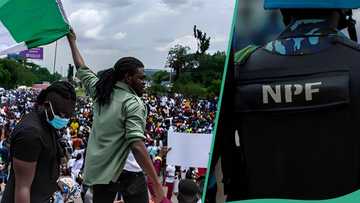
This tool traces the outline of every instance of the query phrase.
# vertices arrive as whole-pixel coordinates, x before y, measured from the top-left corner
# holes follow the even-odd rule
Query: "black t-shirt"
[[[10,147],[11,159],[15,158],[23,161],[32,162],[36,161],[37,165],[34,179],[31,188],[31,203],[39,203],[48,202],[53,193],[57,190],[56,182],[59,175],[58,146],[56,140],[56,131],[46,121],[44,113],[40,113],[39,111],[33,111],[23,117],[12,133],[11,136]],[[13,169],[13,167],[11,167],[10,175],[1,203],[10,203],[14,202],[15,176]]]

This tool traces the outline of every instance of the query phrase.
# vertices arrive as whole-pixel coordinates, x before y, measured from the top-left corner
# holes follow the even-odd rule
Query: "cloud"
[[[169,37],[160,37],[162,38],[155,39],[154,42],[157,43],[161,44],[170,43],[172,40],[173,42],[173,39]]]
[[[170,50],[170,48],[174,47],[175,45],[179,44],[183,46],[189,46],[192,51],[196,51],[197,49],[197,44],[195,38],[191,35],[187,35],[176,39],[169,43],[163,46],[156,47],[155,50],[162,52],[166,52]]]
[[[1,44],[0,45],[0,51],[5,49],[9,47],[8,46]]]
[[[193,1],[191,5],[193,8],[201,9],[201,8],[205,6],[206,2],[204,1]]]
[[[99,25],[91,29],[87,30],[84,32],[84,36],[90,39],[92,39],[99,40],[104,39],[100,34],[100,33],[103,29],[103,25]]]
[[[131,5],[135,2],[131,0],[107,0],[105,1],[100,2],[103,4],[109,5],[107,6],[111,7],[126,7]],[[96,3],[100,3],[98,0],[91,0]]]
[[[179,14],[177,11],[173,10],[162,3],[157,2],[152,4],[151,5],[151,6],[147,8],[148,9],[144,11],[139,13],[136,15],[129,18],[127,22],[129,24],[139,24],[154,20],[161,19],[161,17],[163,17],[171,15],[175,15]]]
[[[104,1],[94,0],[86,0],[82,1],[74,1],[74,4],[83,5],[87,5],[99,7],[116,8],[123,7],[127,7],[132,5],[133,3],[134,5],[134,0],[108,0]]]
[[[111,67],[118,58],[124,56],[135,56],[142,59],[147,68],[156,68],[164,67],[166,60],[168,50],[176,44],[180,44],[191,47],[193,52],[197,50],[196,42],[192,35],[192,29],[194,24],[198,25],[201,30],[205,32],[211,37],[210,48],[208,52],[212,50],[226,50],[227,44],[225,41],[229,34],[235,1],[201,0],[108,0],[101,1],[96,0],[73,0],[69,1],[63,1],[64,8],[75,31],[78,38],[77,42],[81,52],[86,60],[87,65],[96,71],[107,67]],[[62,67],[67,67],[69,63],[73,63],[70,50],[66,38],[58,41],[57,62],[58,68]],[[40,64],[48,67],[52,70],[54,58],[54,43],[46,49],[43,62]],[[0,44],[12,45],[13,43],[8,42],[0,35]]]
[[[112,37],[117,40],[121,40],[125,38],[127,34],[128,33],[119,32],[117,33]]]
[[[199,8],[203,7],[206,2],[201,0],[161,0],[165,5],[171,8],[176,10],[177,9],[182,9],[190,7],[191,8]]]
[[[170,7],[175,7],[183,5],[189,3],[189,0],[162,0],[162,2]]]
[[[76,28],[75,32],[77,32],[79,36],[83,36],[87,38],[92,39],[99,40],[104,38],[101,34],[104,28],[105,21],[108,16],[108,12],[105,10],[101,11],[93,9],[79,9],[71,14],[70,17],[71,24]]]
[[[119,50],[117,49],[84,49],[84,53],[86,54],[93,55],[111,55],[115,53],[119,53]]]
[[[222,43],[226,42],[227,37],[223,36],[215,36],[215,37],[210,39],[210,44],[213,43]]]

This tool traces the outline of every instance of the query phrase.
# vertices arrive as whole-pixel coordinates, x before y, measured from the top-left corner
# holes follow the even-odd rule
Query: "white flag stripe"
[[[0,51],[0,56],[10,54],[17,53],[21,51],[27,50],[29,48],[27,47],[25,42],[21,42],[21,43],[16,44],[6,48],[7,49],[1,50]]]
[[[8,47],[12,45],[17,43],[10,33],[9,32],[7,28],[3,25],[1,21],[0,22],[0,50],[4,49],[4,47]]]

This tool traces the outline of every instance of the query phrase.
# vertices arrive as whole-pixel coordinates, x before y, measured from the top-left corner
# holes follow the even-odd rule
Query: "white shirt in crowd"
[[[82,168],[84,161],[82,157],[81,159],[77,160],[75,160],[72,162],[71,171],[74,181],[75,180]]]
[[[2,96],[1,99],[1,103],[3,104],[7,102],[7,98],[4,96]]]
[[[142,170],[138,163],[137,162],[132,152],[130,150],[130,152],[127,158],[124,168],[124,170],[132,172],[142,172]]]
[[[83,156],[85,151],[85,149],[77,149],[73,151],[72,156],[72,157],[76,157],[78,155],[76,154],[81,154],[83,158]]]
[[[175,181],[175,166],[171,165],[168,165],[166,168],[166,177],[165,181],[168,183],[174,183]]]
[[[181,167],[181,179],[185,179],[186,177],[186,172],[188,169],[189,168],[185,168]]]

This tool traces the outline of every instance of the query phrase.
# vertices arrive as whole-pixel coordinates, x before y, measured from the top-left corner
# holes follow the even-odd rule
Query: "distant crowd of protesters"
[[[216,110],[217,98],[206,100],[187,98],[182,95],[178,94],[171,96],[157,96],[144,94],[143,99],[148,109],[148,114],[146,128],[146,143],[149,154],[154,161],[154,165],[160,177],[163,177],[164,186],[168,186],[168,198],[171,199],[171,196],[178,193],[178,184],[181,179],[191,179],[195,180],[205,175],[205,169],[187,168],[166,165],[166,152],[171,149],[167,149],[167,134],[170,129],[176,132],[195,133],[211,133],[213,126]],[[90,134],[92,123],[92,102],[90,98],[86,97],[78,97],[76,107],[73,117],[70,120],[68,127],[60,130],[62,141],[62,146],[66,149],[69,159],[63,162],[61,166],[61,176],[58,182],[59,190],[54,196],[55,202],[76,202],[79,198],[86,202],[90,202],[85,195],[88,189],[82,182],[82,173],[86,152],[87,142]],[[1,185],[0,190],[2,192],[7,181],[10,162],[9,157],[9,140],[12,131],[17,123],[23,115],[29,113],[34,107],[39,90],[0,90],[0,183]]]

